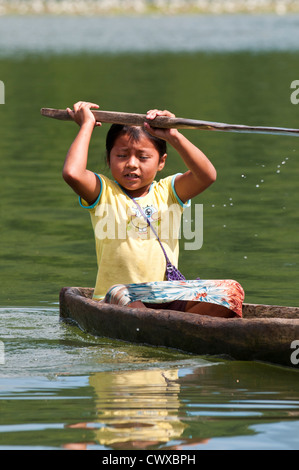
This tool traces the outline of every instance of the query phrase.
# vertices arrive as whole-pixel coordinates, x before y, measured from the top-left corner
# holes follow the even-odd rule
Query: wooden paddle
[[[146,115],[142,114],[127,113],[96,110],[91,110],[98,122],[122,124],[122,125],[143,126],[143,122],[147,122],[154,127],[161,128],[195,129],[214,131],[223,131],[227,132],[246,133],[273,134],[299,136],[299,129],[272,127],[249,126],[243,125],[237,125],[214,122],[179,118],[172,118],[164,116],[158,116],[153,120],[147,120]],[[40,113],[44,116],[56,119],[70,121],[72,119],[66,110],[60,109],[42,108]]]

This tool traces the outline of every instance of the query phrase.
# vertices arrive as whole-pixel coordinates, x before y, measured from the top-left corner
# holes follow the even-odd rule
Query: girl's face
[[[113,177],[131,196],[138,197],[146,195],[158,171],[162,170],[165,164],[166,154],[160,157],[158,151],[152,142],[146,136],[141,134],[137,141],[133,140],[128,134],[118,136],[110,153],[110,169]]]

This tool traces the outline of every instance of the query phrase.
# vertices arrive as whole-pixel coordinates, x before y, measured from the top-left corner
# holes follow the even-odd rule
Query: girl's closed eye
[[[125,158],[128,156],[125,154],[117,154],[117,157],[120,158]]]
[[[151,158],[151,156],[150,155],[142,154],[137,157],[138,159],[139,157],[139,160],[143,161]],[[128,156],[129,155],[120,153],[116,155],[118,156],[116,157],[121,158],[128,158]]]
[[[148,155],[140,155],[139,158],[141,160],[146,160],[150,158],[152,158]]]

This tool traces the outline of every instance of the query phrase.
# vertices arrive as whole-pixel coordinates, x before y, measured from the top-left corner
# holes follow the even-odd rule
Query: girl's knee
[[[127,285],[120,284],[116,284],[111,287],[107,292],[105,297],[104,302],[112,304],[123,305],[125,305],[130,302],[130,299],[128,299],[128,292],[126,286]]]
[[[233,294],[234,292],[234,295],[239,297],[241,301],[243,301],[245,296],[245,293],[243,288],[240,283],[234,280],[230,280],[228,281],[230,284],[230,289]]]

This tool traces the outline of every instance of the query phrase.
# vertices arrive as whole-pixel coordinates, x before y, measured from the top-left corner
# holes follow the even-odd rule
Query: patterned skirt
[[[104,302],[114,304],[125,306],[130,304],[131,302],[140,301],[147,305],[155,305],[155,309],[160,304],[162,309],[164,305],[174,301],[190,301],[205,302],[223,306],[234,312],[237,316],[242,317],[242,306],[244,298],[244,291],[241,285],[237,281],[231,280],[181,280],[177,281],[170,281],[152,282],[133,284],[119,284],[110,288],[105,297]]]

